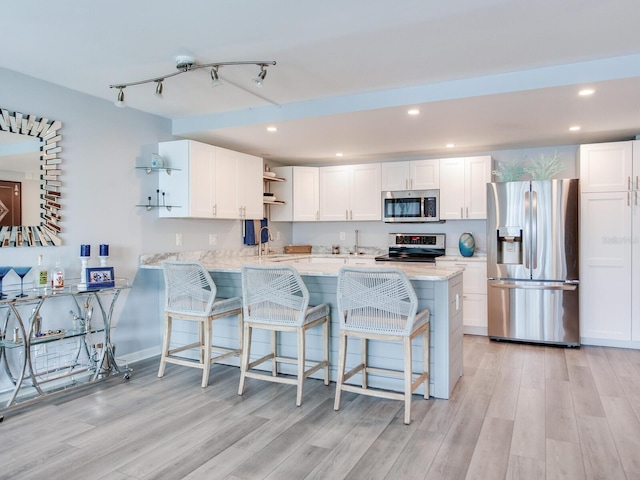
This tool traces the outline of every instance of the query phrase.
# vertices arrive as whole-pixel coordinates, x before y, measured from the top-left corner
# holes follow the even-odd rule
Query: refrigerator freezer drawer
[[[578,284],[504,281],[488,280],[488,333],[490,338],[578,346],[579,344],[579,288]]]

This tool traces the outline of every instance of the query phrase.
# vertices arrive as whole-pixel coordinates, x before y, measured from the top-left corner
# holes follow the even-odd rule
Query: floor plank
[[[411,425],[403,425],[403,403],[344,392],[340,411],[333,411],[335,384],[326,386],[319,380],[307,379],[302,407],[295,407],[295,386],[254,381],[248,382],[244,395],[237,396],[239,373],[237,367],[213,365],[209,387],[201,389],[199,371],[169,364],[164,378],[157,378],[158,358],[136,363],[129,382],[115,377],[98,384],[45,398],[42,402],[5,411],[5,420],[0,425],[0,479],[74,479],[139,480],[157,479],[292,480],[317,478],[346,479],[543,479],[623,478],[640,480],[640,351],[599,347],[562,348],[489,341],[486,337],[464,336],[464,374],[448,400],[413,398]]]

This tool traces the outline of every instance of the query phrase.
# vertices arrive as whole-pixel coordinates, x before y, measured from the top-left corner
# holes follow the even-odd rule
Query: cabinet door
[[[630,192],[607,192],[603,193],[585,193],[581,194],[580,275],[580,337],[625,341],[631,340],[631,272],[632,265],[631,226],[631,208],[629,204]]]
[[[190,170],[189,175],[190,179],[189,194],[190,200],[189,217],[196,218],[213,218],[213,207],[215,203],[215,147],[210,145],[197,142],[190,142]]]
[[[238,203],[242,210],[243,219],[261,219],[264,217],[263,198],[263,186],[262,173],[264,169],[262,158],[238,152],[236,152],[239,165],[239,174],[237,178],[238,186]]]
[[[440,159],[428,160],[412,161],[410,168],[411,172],[410,177],[410,188],[415,190],[438,189],[440,185],[440,176],[439,172],[440,164]]]
[[[579,153],[580,157],[579,164],[580,188],[582,192],[601,192],[626,191],[631,189],[632,175],[632,142],[612,142],[608,143],[581,145]]]
[[[381,190],[384,191],[390,191],[407,190],[411,188],[409,183],[410,171],[410,162],[387,162],[381,164],[382,179]]]
[[[240,218],[240,208],[238,200],[238,187],[239,163],[235,152],[222,148],[216,146],[215,179],[215,209],[214,207],[215,218],[222,219],[235,219]]]
[[[381,221],[381,173],[380,164],[351,165],[351,175],[349,201],[350,199],[350,220],[369,221]]]
[[[348,167],[344,166],[333,166],[329,167],[320,167],[319,172],[320,198],[320,221],[343,221],[348,220],[349,210],[349,201],[350,173]]]
[[[319,218],[320,203],[319,188],[319,169],[316,167],[293,167],[293,221],[317,221]]]
[[[465,204],[464,219],[486,219],[486,193],[487,189],[486,184],[491,182],[491,156],[480,156],[478,157],[469,157],[465,159]]]
[[[463,219],[465,201],[465,158],[440,159],[440,218],[444,220],[449,219]]]

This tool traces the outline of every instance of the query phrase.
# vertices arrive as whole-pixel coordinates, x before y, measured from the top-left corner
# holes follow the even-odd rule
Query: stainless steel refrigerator
[[[578,179],[563,179],[558,180],[493,183],[487,184],[487,263],[488,285],[488,332],[489,338],[575,346],[579,345],[579,280]]]

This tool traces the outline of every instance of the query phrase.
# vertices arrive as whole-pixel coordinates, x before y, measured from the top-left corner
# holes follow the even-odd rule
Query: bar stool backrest
[[[304,324],[305,316],[309,303],[309,292],[301,277],[295,269],[287,265],[277,266],[245,265],[242,269],[242,288],[244,315],[245,321],[283,325],[300,326]]]
[[[409,280],[401,270],[392,268],[342,267],[338,273],[337,294],[337,300],[341,329],[398,335],[411,335],[414,321],[418,306],[417,296]]]
[[[212,309],[217,291],[216,285],[208,272],[203,265],[197,262],[165,261],[163,267],[165,286],[165,311],[176,314],[183,314],[208,317]]]

